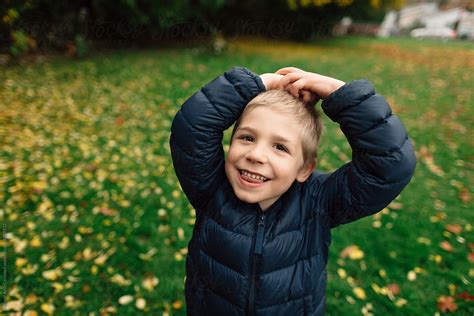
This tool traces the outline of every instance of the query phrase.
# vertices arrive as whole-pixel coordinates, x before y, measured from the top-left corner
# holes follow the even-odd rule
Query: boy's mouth
[[[267,181],[271,179],[267,178],[262,175],[255,173],[250,172],[246,170],[240,169],[238,169],[239,172],[243,179],[249,182],[256,183],[262,183]]]

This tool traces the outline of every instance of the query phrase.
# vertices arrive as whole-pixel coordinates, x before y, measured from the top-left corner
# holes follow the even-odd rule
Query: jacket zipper
[[[263,246],[264,235],[265,225],[265,214],[259,214],[258,217],[257,232],[254,246],[252,267],[251,280],[249,294],[248,311],[249,315],[254,315],[254,304],[255,294],[256,278],[256,274],[257,262],[258,256],[262,254]]]

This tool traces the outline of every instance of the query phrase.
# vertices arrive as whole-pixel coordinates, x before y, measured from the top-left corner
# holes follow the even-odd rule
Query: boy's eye
[[[252,141],[255,139],[250,135],[245,134],[241,135],[237,138],[240,139],[251,142]]]
[[[275,148],[278,150],[286,152],[290,152],[288,150],[284,145],[280,144],[275,144]]]

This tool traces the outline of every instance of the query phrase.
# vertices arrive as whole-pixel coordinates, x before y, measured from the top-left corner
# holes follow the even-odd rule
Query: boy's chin
[[[235,192],[237,191],[234,189],[234,193],[237,197],[240,200],[247,203],[251,204],[255,203],[260,202],[260,199],[253,197],[252,197],[247,194],[243,194],[239,192]]]

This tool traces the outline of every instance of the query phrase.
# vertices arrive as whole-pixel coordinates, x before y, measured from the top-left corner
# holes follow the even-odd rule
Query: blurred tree
[[[380,20],[387,8],[400,7],[404,0],[240,0],[184,0],[180,1],[164,0],[90,0],[68,1],[40,0],[3,0],[0,6],[0,50],[16,56],[34,48],[62,50],[76,56],[85,54],[89,41],[97,43],[109,42],[114,44],[160,40],[166,38],[193,37],[203,35],[211,35],[215,38],[216,34],[235,35],[250,34],[282,38],[306,39],[312,36],[329,35],[333,24],[344,16],[350,16],[355,20]]]

